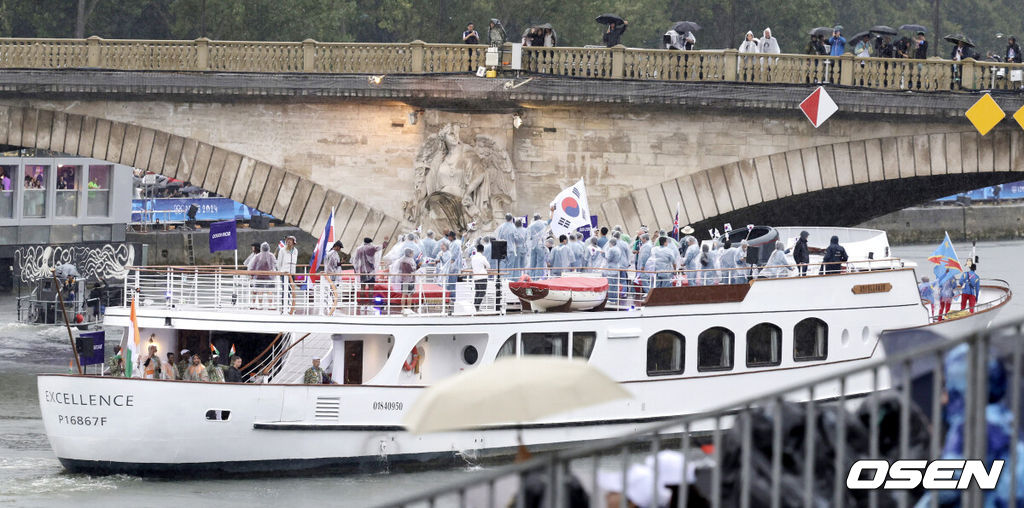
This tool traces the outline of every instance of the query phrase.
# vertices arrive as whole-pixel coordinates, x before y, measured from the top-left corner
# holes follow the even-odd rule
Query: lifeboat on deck
[[[509,290],[521,300],[524,310],[533,310],[538,312],[553,311],[593,310],[602,308],[606,301],[609,284],[606,278],[600,277],[586,277],[578,276],[560,277],[538,281],[531,280],[528,276],[524,275],[519,281],[509,283]]]

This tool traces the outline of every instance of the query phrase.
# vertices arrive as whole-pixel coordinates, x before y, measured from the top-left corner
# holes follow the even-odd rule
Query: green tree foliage
[[[949,45],[941,42],[941,36],[953,32],[964,32],[976,40],[980,50],[1002,51],[1006,41],[995,34],[1017,34],[1020,29],[1019,0],[897,0],[890,2],[875,0],[787,0],[783,2],[759,2],[747,0],[578,0],[570,2],[550,0],[86,0],[85,34],[107,38],[192,39],[203,36],[213,39],[298,41],[308,38],[323,41],[398,42],[416,40],[458,43],[467,23],[473,21],[485,40],[488,19],[501,18],[510,40],[516,40],[527,27],[547,22],[555,26],[560,46],[600,45],[604,28],[593,20],[602,13],[616,13],[631,22],[621,41],[629,47],[659,48],[662,34],[676,21],[696,21],[705,28],[696,34],[699,48],[737,48],[747,29],[759,36],[769,26],[785,52],[802,52],[810,28],[843,24],[848,35],[880,23],[895,27],[909,22],[931,27],[929,37],[941,55],[948,55]],[[77,26],[79,0],[0,0],[0,35],[18,37],[73,37]],[[935,33],[936,11],[939,15],[940,33]]]

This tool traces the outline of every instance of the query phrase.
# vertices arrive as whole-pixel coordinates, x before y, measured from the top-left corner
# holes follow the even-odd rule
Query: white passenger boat
[[[920,300],[914,270],[888,254],[888,242],[862,261],[850,261],[843,273],[754,280],[744,284],[648,288],[622,283],[629,292],[600,310],[535,313],[521,310],[513,297],[495,298],[493,283],[479,310],[474,308],[473,282],[458,283],[453,293],[438,290],[446,281],[423,276],[405,309],[394,298],[373,298],[352,278],[325,278],[307,286],[291,275],[284,287],[254,287],[250,273],[218,269],[135,268],[127,275],[125,305],[106,309],[105,325],[129,327],[131,298],[137,302],[137,322],[144,342],[156,344],[161,352],[236,348],[245,359],[258,358],[247,370],[247,383],[213,383],[54,374],[38,377],[39,402],[48,439],[64,467],[75,472],[166,475],[346,469],[377,470],[399,464],[435,464],[513,454],[519,429],[530,448],[551,448],[618,435],[649,423],[698,412],[824,375],[887,354],[884,331],[926,329],[939,338],[986,327],[1012,296],[1005,283],[986,280],[975,312],[955,320],[934,321]],[[547,355],[585,359],[624,386],[634,398],[573,411],[523,425],[510,423],[458,432],[412,435],[399,424],[403,414],[430,384],[506,356]],[[319,358],[338,384],[300,385],[312,358]],[[849,378],[846,394],[868,393],[871,379]],[[833,230],[839,235],[870,235],[862,230]],[[816,398],[837,395],[815,391]]]

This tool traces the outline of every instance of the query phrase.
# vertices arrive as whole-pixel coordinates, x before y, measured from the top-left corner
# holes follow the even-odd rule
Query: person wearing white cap
[[[179,356],[176,366],[177,371],[177,375],[176,379],[184,379],[184,376],[189,364],[190,360],[190,350],[186,348],[181,350]]]
[[[653,470],[648,466],[634,463],[627,472],[625,489],[622,484],[622,472],[599,471],[598,480],[598,485],[605,495],[606,507],[620,507],[622,496],[625,496],[627,507],[644,508],[655,508],[667,505],[671,498],[671,491],[660,482],[655,489]],[[655,490],[658,498],[655,499]]]
[[[696,479],[695,466],[687,462],[682,453],[670,450],[663,450],[656,455],[648,456],[645,460],[645,465],[653,471],[657,470],[658,485],[671,491],[671,498],[668,506],[675,507],[679,496],[679,490],[695,483]]]

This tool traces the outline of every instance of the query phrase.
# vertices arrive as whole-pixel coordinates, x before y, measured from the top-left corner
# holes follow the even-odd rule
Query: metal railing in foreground
[[[480,295],[472,274],[464,272],[455,274],[437,273],[429,265],[420,273],[402,275],[380,272],[366,280],[351,272],[331,275],[317,274],[245,271],[213,266],[205,267],[133,267],[126,272],[123,304],[128,306],[134,298],[137,306],[206,310],[224,310],[316,315],[462,315],[516,311],[521,309],[520,301],[508,288],[508,284],[526,274],[535,282],[566,275],[589,277],[604,277],[609,282],[608,299],[604,308],[610,310],[631,310],[643,306],[651,289],[657,287],[745,284],[751,279],[796,277],[799,273],[795,266],[747,267],[724,269],[646,271],[623,268],[528,268],[492,270]],[[834,267],[834,271],[876,271],[900,269],[901,263],[895,259],[846,262],[845,267]],[[813,263],[807,273],[814,274],[828,272],[823,265]],[[497,297],[500,280],[501,296]]]
[[[712,506],[883,506],[940,505],[981,506],[997,495],[1001,506],[1018,506],[1017,486],[1024,481],[1018,470],[1024,445],[1020,441],[1022,382],[1022,320],[954,340],[939,339],[935,342],[776,392],[752,397],[704,414],[681,417],[616,439],[600,441],[471,475],[461,481],[420,491],[381,506],[509,506],[538,506],[523,502],[527,476],[531,478],[531,494],[540,496],[548,507],[569,506],[567,479],[574,476],[588,493],[591,506],[605,506],[597,486],[598,473],[613,475],[629,496],[657,499],[661,483],[680,485],[674,506],[685,507],[698,495]],[[964,490],[879,490],[887,471],[867,469],[868,481],[875,471],[876,489],[854,490],[846,485],[854,461],[870,459],[892,462],[899,459],[921,460],[910,466],[923,473],[928,462],[937,459],[983,459],[986,470],[997,460],[1004,460],[996,490],[981,490],[976,474]],[[689,463],[701,456],[708,465],[697,470],[695,485],[687,482],[686,466],[676,478],[659,478],[657,467],[645,481],[626,483],[628,466],[665,449],[680,451]],[[972,476],[953,473],[945,475],[955,485]],[[858,391],[848,388],[867,380],[875,390]],[[698,445],[709,443],[713,449],[707,457]]]
[[[138,71],[374,74],[470,74],[485,63],[486,45],[412,43],[346,43],[320,42],[309,39],[299,42],[220,41],[203,38],[192,40],[113,40],[94,36],[86,39],[0,38],[0,69],[60,69],[91,68]],[[926,91],[995,89],[1018,90],[1024,82],[1024,64],[968,60],[956,62],[934,58],[925,60],[818,56],[797,54],[764,55],[741,53],[734,49],[689,51],[616,47],[612,48],[549,47],[522,47],[522,68],[528,72],[591,79],[622,79],[652,81],[730,82],[768,84],[807,84],[828,83],[877,89]],[[505,44],[505,56],[511,55],[511,44]]]

